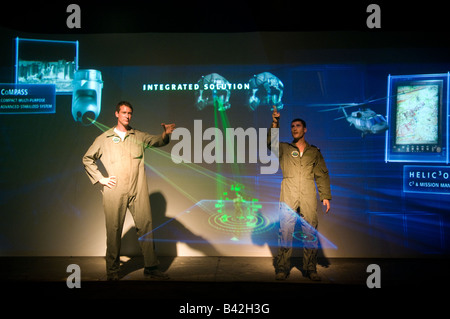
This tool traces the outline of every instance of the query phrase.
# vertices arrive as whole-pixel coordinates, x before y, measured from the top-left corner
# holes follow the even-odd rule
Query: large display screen
[[[277,156],[267,146],[267,134],[271,125],[274,105],[280,113],[279,142],[292,143],[290,121],[297,117],[307,123],[306,142],[320,149],[330,175],[332,196],[330,213],[324,216],[322,203],[317,199],[319,224],[318,233],[309,234],[301,231],[302,218],[294,234],[299,241],[318,240],[322,255],[335,257],[401,254],[407,241],[408,251],[441,252],[449,248],[440,241],[446,235],[435,214],[448,216],[449,201],[448,170],[441,168],[422,170],[416,166],[404,171],[402,161],[447,161],[448,121],[447,73],[450,63],[424,64],[420,61],[410,65],[380,62],[355,63],[345,52],[323,49],[291,49],[284,46],[311,41],[310,35],[250,34],[73,34],[65,36],[34,34],[34,39],[16,41],[18,34],[7,33],[0,39],[11,56],[2,58],[0,78],[3,110],[0,114],[0,173],[0,210],[2,217],[0,228],[0,255],[101,256],[105,253],[105,227],[101,185],[92,185],[83,167],[82,158],[97,136],[116,125],[115,108],[118,101],[127,100],[134,106],[131,127],[154,135],[162,133],[161,123],[176,123],[169,145],[145,151],[145,165],[154,230],[142,238],[154,237],[158,254],[164,256],[220,255],[245,256],[275,256],[278,243],[279,200],[283,176]],[[131,254],[130,238],[138,244],[132,216],[127,214],[123,237],[122,254]],[[407,216],[412,211],[429,218],[415,234]],[[47,97],[38,114],[35,99]],[[23,102],[22,112],[13,111],[18,102]],[[388,74],[423,74],[419,76],[392,76]],[[54,93],[46,93],[42,86],[51,87]],[[24,92],[33,93],[33,97],[16,95]],[[359,52],[350,52],[352,58],[360,56]],[[296,242],[297,254],[303,246]],[[13,62],[17,48],[18,64]],[[385,161],[386,145],[390,159]],[[390,123],[387,136],[385,119]],[[386,96],[390,107],[386,115]]]

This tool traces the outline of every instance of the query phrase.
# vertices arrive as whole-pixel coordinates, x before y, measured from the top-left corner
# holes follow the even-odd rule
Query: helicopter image
[[[346,119],[350,124],[350,126],[354,126],[357,130],[361,131],[361,138],[368,134],[378,134],[387,131],[389,126],[386,118],[382,115],[377,113],[366,106],[369,104],[383,100],[389,99],[392,101],[397,98],[397,102],[402,102],[408,99],[417,99],[413,93],[426,89],[426,86],[418,86],[409,88],[403,91],[398,91],[399,93],[384,97],[370,100],[360,103],[346,103],[324,104],[313,104],[308,106],[313,107],[329,107],[336,106],[336,107],[323,110],[319,110],[319,112],[326,112],[336,110],[343,112],[344,116],[336,118],[335,120]],[[360,107],[359,111],[354,111],[349,115],[346,111],[346,109],[351,107]]]
[[[312,107],[334,106],[338,106],[336,107],[323,110],[319,110],[318,112],[325,112],[337,110],[343,112],[344,116],[336,118],[334,120],[346,119],[350,126],[354,126],[357,130],[361,131],[361,138],[368,134],[377,134],[385,132],[388,128],[388,124],[387,121],[383,115],[377,113],[369,108],[364,106],[368,104],[385,98],[380,99],[372,100],[367,102],[359,103],[326,104],[316,105],[308,105]],[[362,107],[359,110],[351,112],[351,114],[346,113],[346,108],[354,107],[358,107],[358,106]]]

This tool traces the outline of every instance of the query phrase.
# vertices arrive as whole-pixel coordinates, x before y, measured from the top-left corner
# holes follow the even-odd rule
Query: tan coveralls
[[[316,230],[318,225],[317,210],[317,200],[316,183],[321,201],[325,199],[331,200],[330,180],[328,171],[323,157],[318,148],[307,143],[302,155],[297,147],[291,143],[279,142],[279,159],[283,177],[281,185],[280,202],[284,202],[293,210],[299,212],[305,221]],[[279,244],[277,257],[275,263],[277,272],[282,272],[289,273],[290,269],[290,258],[292,254],[292,247],[293,235],[297,218],[292,214],[284,214],[281,211],[280,220]],[[303,269],[307,271],[316,271],[318,244],[318,240],[313,240],[303,247]],[[302,227],[303,235],[311,232],[310,228]],[[267,140],[270,144],[270,133]]]
[[[130,211],[135,222],[138,238],[152,230],[152,221],[147,183],[145,171],[144,154],[146,148],[163,146],[169,143],[169,135],[163,140],[162,135],[151,135],[147,133],[132,129],[128,130],[123,142],[112,128],[96,138],[94,142],[87,151],[83,158],[83,163],[87,174],[94,185],[104,177],[98,168],[96,161],[100,159],[107,172],[107,176],[117,176],[116,184],[113,188],[103,187],[103,202],[106,224],[107,239],[106,266],[108,275],[119,272],[121,238],[127,207]],[[156,256],[152,239],[147,237],[145,241],[139,241],[144,257],[145,267],[155,266],[159,263]]]

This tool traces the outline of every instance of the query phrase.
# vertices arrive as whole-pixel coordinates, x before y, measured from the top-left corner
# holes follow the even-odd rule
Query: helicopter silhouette
[[[350,126],[354,126],[357,130],[361,131],[361,138],[368,134],[379,134],[385,132],[388,128],[388,124],[386,118],[382,115],[377,113],[371,109],[365,106],[370,103],[374,103],[374,102],[387,98],[381,98],[359,103],[347,103],[325,104],[318,104],[308,105],[311,107],[338,106],[336,107],[317,111],[320,112],[325,112],[337,110],[343,112],[344,116],[336,118],[334,120],[346,119]],[[360,106],[359,110],[351,112],[351,114],[346,113],[346,108],[355,107]]]
[[[324,112],[336,110],[341,110],[345,115],[334,120],[345,119],[359,131],[361,131],[361,138],[368,134],[378,134],[387,131],[389,127],[387,120],[383,115],[377,113],[366,106],[366,105],[383,100],[396,98],[407,99],[409,94],[425,89],[427,86],[417,86],[416,88],[412,88],[399,93],[384,97],[370,100],[360,103],[346,103],[324,104],[311,104],[310,107],[323,107],[338,106],[336,107],[323,110],[319,110],[319,112]],[[357,107],[360,106],[359,110],[353,112],[349,116],[345,109],[352,107]]]

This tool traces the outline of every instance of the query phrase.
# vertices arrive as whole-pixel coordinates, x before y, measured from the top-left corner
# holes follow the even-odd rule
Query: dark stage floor
[[[152,304],[168,303],[169,314],[176,315],[185,304],[196,305],[234,303],[251,303],[268,304],[283,309],[285,304],[295,305],[309,300],[324,301],[324,305],[330,305],[329,301],[344,300],[351,303],[357,299],[366,302],[374,302],[391,303],[400,300],[418,300],[422,302],[431,298],[447,296],[446,289],[450,283],[449,269],[450,260],[437,258],[417,259],[353,259],[333,258],[319,261],[318,272],[322,279],[320,282],[313,282],[303,276],[298,264],[299,260],[295,259],[290,276],[284,281],[276,281],[271,257],[160,257],[160,268],[168,273],[171,278],[167,281],[158,281],[146,279],[143,274],[143,262],[141,257],[123,258],[121,278],[118,282],[106,282],[104,257],[0,257],[0,268],[2,291],[8,292],[8,300],[44,300],[48,301],[60,299],[72,300],[127,299],[146,299]],[[68,288],[66,281],[71,272],[66,271],[69,264],[79,265],[81,272],[81,288]],[[366,271],[369,264],[377,264],[380,268],[380,278],[381,288],[368,288],[366,281],[373,274]],[[223,308],[216,311],[223,314]]]

